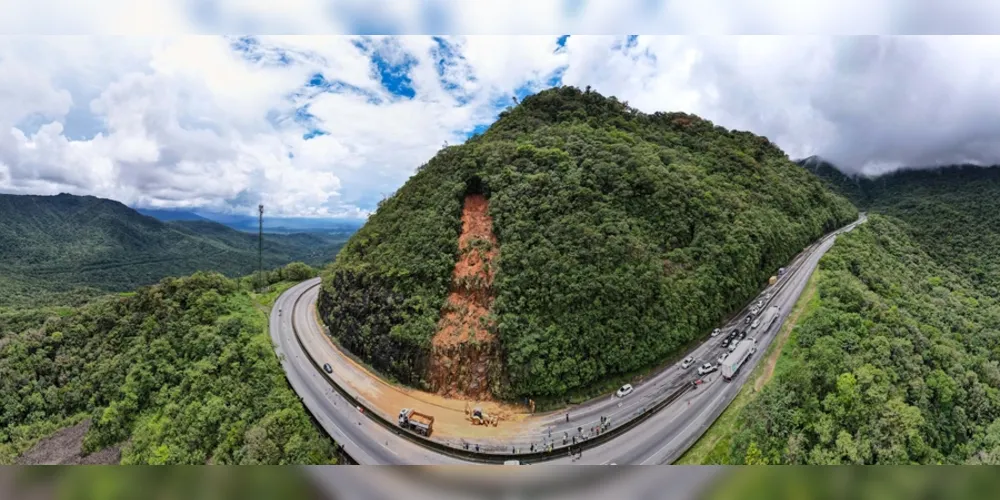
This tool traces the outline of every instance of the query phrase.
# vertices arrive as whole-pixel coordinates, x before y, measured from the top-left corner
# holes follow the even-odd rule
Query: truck
[[[745,362],[756,350],[756,341],[753,339],[746,339],[739,342],[736,347],[725,359],[721,365],[721,372],[724,380],[728,382],[733,378],[740,368]]]
[[[778,277],[776,276],[771,276],[768,281],[769,285],[773,285],[777,283]]]
[[[424,436],[428,436],[431,434],[434,420],[433,416],[427,415],[419,412],[413,409],[404,408],[400,410],[398,418],[398,425],[402,428],[413,431]]]
[[[762,313],[760,317],[760,327],[762,327],[762,331],[767,331],[778,317],[779,309],[777,306],[771,306]]]

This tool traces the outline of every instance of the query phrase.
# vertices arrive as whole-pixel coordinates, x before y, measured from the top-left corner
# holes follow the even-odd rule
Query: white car
[[[756,319],[752,322],[751,327],[753,329],[754,329],[758,327],[760,323],[760,319]]]
[[[719,335],[721,332],[722,331],[718,328],[717,328],[713,330],[711,334],[711,337],[715,337]]]
[[[698,374],[701,375],[705,375],[712,372],[716,370],[716,367],[714,366],[710,363],[706,363],[704,364],[698,368]]]
[[[727,355],[723,354],[717,360],[718,364],[720,365],[724,364],[725,358],[726,360]]]
[[[632,393],[635,390],[631,384],[626,384],[616,391],[616,397],[622,398]]]
[[[736,348],[739,342],[737,340],[736,342],[732,342],[730,346],[728,348],[728,352],[732,353]]]
[[[694,362],[694,360],[692,357],[688,357],[683,360],[681,367],[682,369],[686,369],[690,367]]]

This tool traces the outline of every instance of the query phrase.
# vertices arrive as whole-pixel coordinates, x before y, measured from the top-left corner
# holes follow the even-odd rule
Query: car
[[[749,324],[751,321],[753,317],[753,314],[750,314],[745,318],[744,323],[745,324]]]
[[[711,334],[711,337],[715,337],[719,335],[721,332],[722,331],[718,328],[717,328],[713,330]]]
[[[686,369],[690,367],[694,362],[694,360],[692,357],[688,357],[683,360],[681,367],[682,369]]]
[[[730,339],[726,338],[728,339],[725,339],[718,345],[723,348],[727,348],[728,347],[730,343]]]
[[[727,355],[723,354],[717,360],[718,364],[720,365],[724,364],[725,358],[726,360]]]
[[[742,341],[745,337],[746,339],[747,332],[745,331],[741,331],[738,336],[737,338]]]
[[[632,393],[635,390],[631,384],[626,384],[616,391],[616,397],[622,398]]]
[[[518,466],[523,464],[520,461],[515,459],[516,460],[508,460],[504,461],[504,465],[506,466],[511,465]]]
[[[738,342],[733,342],[728,348],[729,353],[733,352],[738,344]]]
[[[716,371],[716,367],[710,363],[706,363],[698,368],[698,375],[705,375],[712,372]]]
[[[329,363],[325,363],[323,366],[324,370],[328,373],[332,373],[333,372],[332,367]]]
[[[751,327],[753,329],[754,329],[758,327],[760,322],[760,320],[758,319],[756,319],[752,322]]]

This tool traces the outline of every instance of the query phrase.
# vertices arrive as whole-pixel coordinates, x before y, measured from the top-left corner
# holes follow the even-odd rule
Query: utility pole
[[[258,208],[259,210],[259,226],[258,249],[258,271],[259,280],[258,284],[259,288],[263,288],[264,279],[263,278],[262,255],[262,247],[263,235],[262,222],[264,210],[263,204],[260,204]]]

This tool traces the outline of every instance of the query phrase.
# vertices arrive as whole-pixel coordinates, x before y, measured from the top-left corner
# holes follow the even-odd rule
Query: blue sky
[[[1000,44],[992,37],[713,37],[555,34],[531,36],[325,36],[0,37],[0,76],[7,92],[0,93],[0,192],[43,194],[66,192],[114,198],[131,206],[193,208],[250,215],[263,202],[273,215],[363,218],[446,144],[457,144],[486,129],[513,100],[559,84],[587,87],[626,101],[643,112],[682,111],[698,114],[720,125],[766,135],[794,158],[818,154],[858,173],[878,173],[909,165],[1000,162],[1000,146],[987,132],[1000,123],[1000,111],[981,103],[996,101],[996,81],[1000,81]],[[543,23],[548,5],[535,2],[516,12],[476,6],[498,20],[515,15]],[[583,1],[556,14],[593,20],[612,15]],[[232,5],[220,0],[200,15],[236,21]],[[733,6],[718,22],[737,27],[753,14]],[[685,13],[639,2],[649,17],[672,15],[700,23]],[[370,19],[373,27],[414,19],[403,7],[386,18]],[[453,7],[449,22],[471,22],[463,6]],[[270,25],[247,13],[248,27]]]

